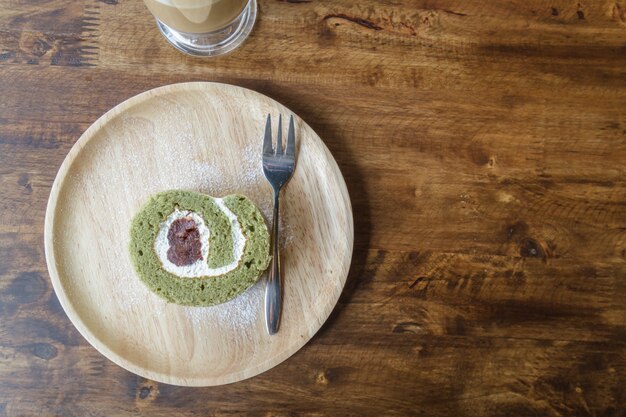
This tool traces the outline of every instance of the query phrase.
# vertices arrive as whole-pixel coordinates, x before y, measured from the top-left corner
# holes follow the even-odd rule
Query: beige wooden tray
[[[158,88],[138,95],[113,108],[92,125],[76,143],[61,166],[52,189],[46,213],[45,244],[47,262],[54,289],[66,313],[80,332],[97,350],[122,367],[150,379],[177,385],[204,386],[230,383],[254,376],[277,365],[302,347],[324,323],[339,298],[349,269],[353,244],[353,222],[348,192],[338,166],[324,144],[311,128],[296,116],[298,157],[297,168],[282,197],[283,228],[282,253],[285,277],[283,318],[280,333],[268,337],[264,326],[263,305],[264,280],[233,301],[214,307],[195,308],[168,304],[150,292],[135,275],[128,251],[130,220],[153,193],[174,188],[195,190],[219,197],[238,191],[250,197],[267,216],[271,208],[271,190],[262,175],[260,160],[262,134],[266,114],[289,116],[291,111],[270,98],[243,88],[218,83],[185,83]]]

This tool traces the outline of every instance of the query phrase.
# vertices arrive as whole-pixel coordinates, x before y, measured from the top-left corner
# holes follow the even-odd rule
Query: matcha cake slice
[[[209,306],[225,302],[237,296],[252,286],[269,264],[269,234],[261,213],[249,199],[241,195],[230,195],[223,198],[217,198],[191,191],[171,190],[154,195],[132,220],[130,251],[135,268],[141,280],[155,293],[169,302],[193,306]]]

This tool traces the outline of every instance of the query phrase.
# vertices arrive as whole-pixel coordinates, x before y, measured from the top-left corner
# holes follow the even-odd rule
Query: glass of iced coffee
[[[199,56],[215,56],[227,53],[239,46],[246,38],[251,31],[255,21],[257,8],[256,0],[143,0],[148,8],[155,17],[158,27],[169,42],[178,49],[188,54]]]

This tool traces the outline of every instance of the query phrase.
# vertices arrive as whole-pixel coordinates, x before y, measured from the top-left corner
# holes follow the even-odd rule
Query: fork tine
[[[273,153],[272,143],[271,124],[271,117],[268,113],[266,122],[265,131],[263,145],[263,154],[269,154]]]
[[[295,131],[293,115],[292,114],[290,118],[289,127],[286,147],[285,154],[290,157],[295,157]]]
[[[277,155],[282,155],[283,153],[282,140],[282,116],[283,115],[279,114],[278,128],[276,144],[275,153]]]

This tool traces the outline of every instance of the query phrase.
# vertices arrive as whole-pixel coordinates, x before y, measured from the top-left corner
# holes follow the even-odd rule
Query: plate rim
[[[142,377],[159,382],[174,385],[196,387],[225,385],[249,379],[273,368],[292,356],[309,342],[325,324],[335,308],[344,289],[350,270],[354,249],[354,221],[352,204],[344,177],[334,157],[320,136],[301,117],[278,101],[260,92],[232,84],[216,82],[196,81],[169,84],[150,89],[130,97],[109,109],[87,128],[72,146],[58,170],[51,188],[47,203],[44,224],[44,248],[47,267],[54,292],[69,320],[90,345],[105,357],[124,369]],[[346,204],[347,224],[350,232],[346,234],[349,255],[344,258],[345,273],[341,287],[337,294],[336,299],[317,326],[311,327],[312,331],[309,337],[299,338],[302,342],[295,343],[277,354],[254,366],[218,377],[187,377],[173,376],[167,373],[146,369],[113,352],[106,343],[94,335],[73,306],[59,276],[54,246],[54,234],[55,214],[60,192],[70,169],[86,144],[110,121],[128,109],[160,95],[189,90],[202,90],[214,86],[239,89],[252,94],[260,96],[288,110],[317,136],[330,164],[338,174],[338,189]]]

